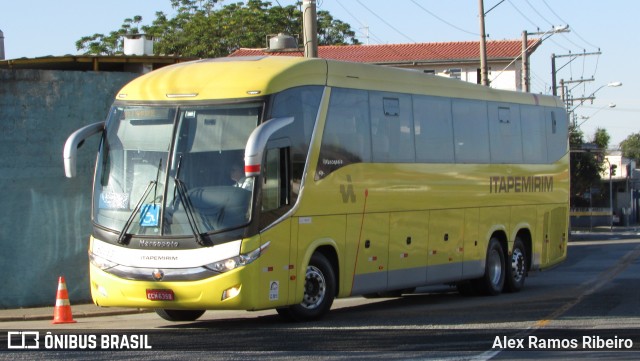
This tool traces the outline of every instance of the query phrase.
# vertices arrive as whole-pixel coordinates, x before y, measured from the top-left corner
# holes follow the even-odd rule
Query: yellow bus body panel
[[[326,63],[321,60],[306,60],[299,58],[270,57],[236,61],[229,59],[207,59],[171,65],[159,69],[135,79],[123,87],[116,97],[120,100],[133,101],[174,101],[178,100],[195,101],[226,99],[239,99],[271,94],[293,87],[304,85],[324,85],[326,81]]]
[[[239,100],[276,93],[289,88],[306,85],[327,86],[319,111],[299,201],[285,219],[242,243],[242,253],[269,243],[269,249],[254,263],[217,276],[198,281],[164,282],[131,281],[116,277],[91,266],[91,288],[94,301],[102,306],[197,309],[264,309],[299,303],[303,295],[306,267],[313,253],[321,247],[331,247],[337,256],[338,297],[391,289],[474,278],[483,275],[488,240],[496,233],[506,234],[509,250],[522,230],[531,234],[533,268],[547,268],[565,260],[568,217],[569,179],[568,154],[554,164],[468,164],[360,163],[348,165],[317,181],[315,176],[331,87],[339,87],[556,107],[563,107],[558,98],[525,93],[508,92],[408,71],[377,66],[312,59],[277,57],[267,58],[202,60],[168,66],[143,76],[126,85],[116,96],[118,100],[134,103],[138,102]],[[175,292],[176,302],[146,300],[145,289],[168,288]],[[221,297],[223,290],[240,285],[241,291],[237,296],[223,301]],[[552,183],[529,184],[537,178],[551,179]]]

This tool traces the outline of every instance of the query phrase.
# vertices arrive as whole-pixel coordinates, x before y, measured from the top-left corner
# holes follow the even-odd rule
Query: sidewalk
[[[612,239],[623,238],[627,239],[634,238],[640,238],[640,227],[632,226],[625,227],[625,226],[601,226],[590,228],[574,228],[570,231],[569,242],[573,240],[578,240],[598,238],[599,239],[606,238]]]
[[[0,322],[22,321],[45,320],[53,320],[54,310],[54,306],[48,307],[21,308],[15,309],[0,309]],[[118,315],[142,313],[153,312],[148,309],[126,308],[107,308],[99,307],[93,304],[83,304],[75,305],[71,305],[73,319],[80,318]],[[0,323],[0,328],[2,327]]]

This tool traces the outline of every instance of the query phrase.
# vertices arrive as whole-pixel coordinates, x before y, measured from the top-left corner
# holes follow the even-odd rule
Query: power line
[[[511,0],[507,0],[510,5],[525,19],[533,26],[539,29],[539,26],[528,17],[516,6],[515,6]],[[553,38],[548,41],[552,42],[558,46],[566,51],[570,51],[570,49],[569,49],[555,41]]]
[[[476,36],[479,36],[480,34],[469,31],[468,31],[453,24],[449,22],[438,16],[424,7],[414,0],[411,0],[414,4],[433,17],[445,24],[453,28],[465,33]]]
[[[529,1],[530,0],[525,0],[525,1],[533,11],[537,14],[545,21],[552,27],[555,25],[552,23],[543,16]]]
[[[586,40],[577,32],[573,28],[572,34],[574,34],[581,40],[591,47],[599,49],[599,47],[595,45],[594,45]],[[547,0],[542,0],[542,1],[549,10],[563,23],[567,24],[567,22],[560,17],[550,6],[546,1]]]
[[[370,31],[369,26],[360,21],[357,17],[344,6],[340,0],[337,0],[336,3],[362,27],[368,29],[367,37],[373,37],[375,41],[379,44],[384,44],[384,41],[378,37],[372,32]]]
[[[370,9],[359,0],[356,0],[358,3],[373,15],[381,21],[390,28],[397,32],[399,34],[407,39],[411,42],[413,43],[417,43],[417,41],[416,41],[399,30],[389,23],[376,13]]]

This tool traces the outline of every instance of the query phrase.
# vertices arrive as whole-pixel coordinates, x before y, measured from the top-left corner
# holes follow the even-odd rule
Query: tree
[[[177,13],[172,19],[162,12],[158,12],[151,25],[138,26],[142,19],[138,16],[123,24],[120,29],[112,32],[107,36],[100,34],[84,37],[76,42],[77,50],[84,50],[86,54],[116,54],[121,52],[123,35],[141,32],[157,38],[154,48],[155,54],[169,54],[181,56],[206,57],[225,57],[238,48],[265,48],[268,35],[281,33],[298,34],[302,32],[302,14],[298,6],[273,6],[269,1],[249,0],[245,3],[232,3],[215,10],[218,0],[169,0]],[[334,19],[328,11],[318,11],[318,25],[319,43],[325,45],[360,44],[349,24]]]
[[[594,143],[601,149],[608,149],[610,138],[610,136],[606,130],[606,129],[601,128],[597,128],[595,133],[594,136],[593,143]]]
[[[624,140],[620,144],[620,148],[622,152],[622,156],[631,159],[635,160],[637,164],[640,163],[640,133],[635,133],[630,135]]]
[[[589,206],[589,202],[584,198],[585,194],[590,194],[594,185],[600,185],[600,175],[603,169],[602,158],[598,153],[584,151],[584,133],[575,125],[571,125],[570,130],[569,142],[571,151],[570,156],[570,187],[571,191],[570,200],[571,207],[584,207]],[[604,151],[608,143],[609,136],[603,128],[601,132],[595,132],[594,141],[598,146],[600,152]]]
[[[142,20],[142,16],[133,16],[135,17],[125,19],[119,30],[113,31],[106,35],[97,33],[90,36],[83,37],[76,42],[76,46],[77,50],[85,50],[85,54],[108,55],[114,55],[122,51],[122,37],[126,35],[138,34],[140,31],[138,25]]]

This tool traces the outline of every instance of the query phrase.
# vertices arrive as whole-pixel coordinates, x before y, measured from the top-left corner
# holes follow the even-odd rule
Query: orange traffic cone
[[[56,299],[56,303],[54,309],[54,318],[52,322],[53,324],[68,323],[74,323],[77,321],[73,320],[68,294],[66,283],[64,277],[60,275],[59,279]]]

